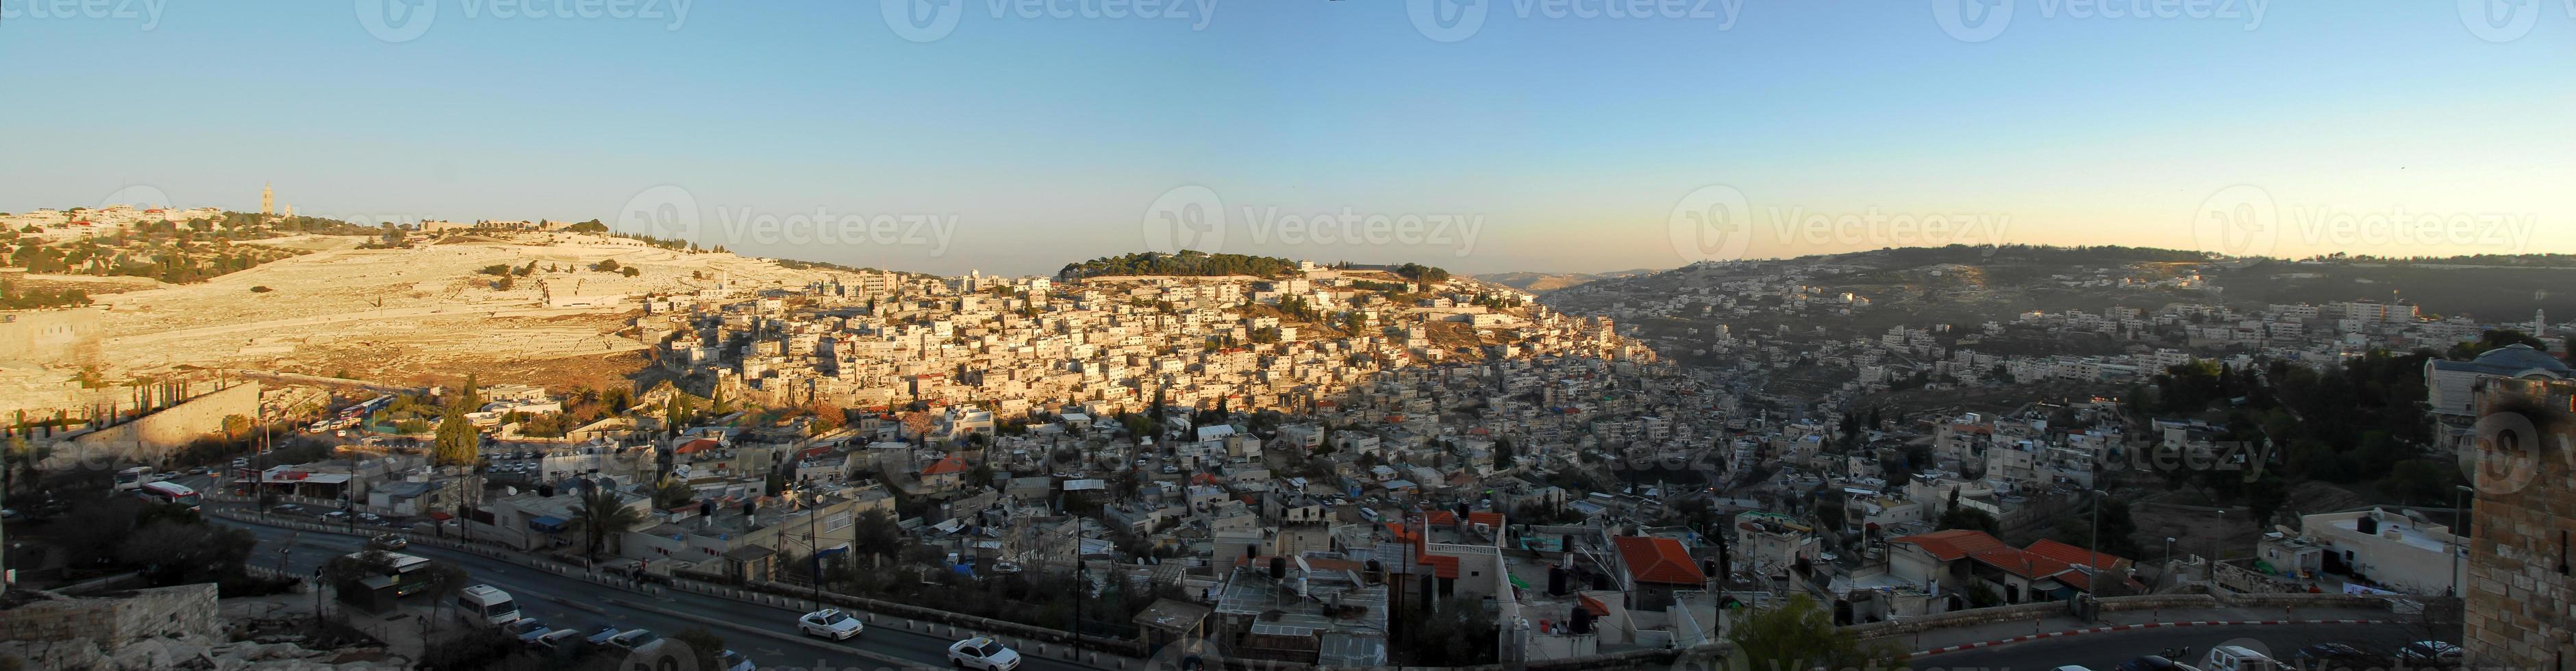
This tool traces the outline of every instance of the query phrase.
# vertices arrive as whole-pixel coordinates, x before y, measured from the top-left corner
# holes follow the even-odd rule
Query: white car
[[[540,639],[555,631],[537,619],[531,618],[522,618],[505,624],[501,626],[501,630],[505,633],[513,636],[523,644],[533,644]]]
[[[817,636],[834,640],[845,640],[859,635],[864,629],[864,624],[860,619],[836,609],[825,609],[806,614],[798,622],[801,633],[811,636]]]
[[[981,636],[958,641],[949,647],[948,656],[953,666],[981,671],[1012,671],[1020,665],[1021,659],[1019,653],[991,639]]]
[[[630,653],[641,650],[661,639],[658,635],[643,629],[635,629],[617,635],[607,640],[607,645],[621,649]]]
[[[721,671],[755,671],[756,667],[753,662],[743,655],[730,649],[721,651],[718,657],[718,663]]]

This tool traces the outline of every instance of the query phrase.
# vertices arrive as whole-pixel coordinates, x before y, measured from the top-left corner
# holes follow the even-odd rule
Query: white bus
[[[133,491],[139,488],[148,481],[153,469],[148,466],[137,466],[116,471],[114,483],[114,491],[120,492]]]
[[[174,482],[160,481],[142,483],[135,493],[142,498],[164,504],[186,505],[191,511],[199,510],[199,494],[192,488]]]
[[[465,623],[486,627],[503,625],[521,618],[518,606],[510,594],[487,584],[467,587],[458,594],[456,605],[460,617]]]

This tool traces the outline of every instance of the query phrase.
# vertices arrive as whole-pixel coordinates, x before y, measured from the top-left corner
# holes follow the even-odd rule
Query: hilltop
[[[1662,271],[1655,269],[1640,268],[1628,270],[1599,273],[1560,273],[1512,272],[1484,274],[1473,276],[1477,279],[1536,293],[1544,293],[1601,280],[1649,275]]]

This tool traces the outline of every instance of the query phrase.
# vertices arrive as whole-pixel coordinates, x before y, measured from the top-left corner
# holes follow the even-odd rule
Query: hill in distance
[[[1600,273],[1559,273],[1511,272],[1476,275],[1475,279],[1491,282],[1534,293],[1542,293],[1607,279],[1615,279],[1656,274],[1662,270],[1641,268]]]

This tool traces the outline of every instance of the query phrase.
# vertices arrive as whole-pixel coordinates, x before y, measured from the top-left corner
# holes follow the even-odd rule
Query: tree
[[[1494,662],[1499,628],[1480,600],[1469,594],[1460,594],[1440,604],[1436,612],[1408,614],[1407,623],[1412,631],[1400,639],[1401,648],[1411,665],[1470,666]]]
[[[1496,439],[1493,449],[1493,466],[1497,469],[1508,469],[1513,467],[1516,458],[1515,449],[1508,438]]]
[[[852,531],[853,537],[852,547],[859,552],[875,556],[888,557],[899,556],[902,544],[902,534],[896,520],[885,511],[871,509],[860,514],[856,520]]]
[[[467,420],[460,404],[450,404],[442,414],[442,419],[436,430],[433,453],[436,464],[444,466],[471,466],[479,463],[480,434]]]
[[[1943,512],[1938,522],[1939,529],[1967,529],[1983,531],[1991,534],[2000,532],[1999,521],[1990,513],[1979,509],[1961,506],[1956,506]]]
[[[222,428],[225,433],[228,442],[248,433],[251,428],[252,421],[249,417],[239,414],[226,415],[222,420]]]
[[[696,490],[675,478],[665,475],[657,481],[652,497],[654,507],[662,509],[670,509],[684,506],[696,500],[697,494]]]
[[[1900,646],[1885,642],[1865,643],[1837,627],[1830,612],[1805,594],[1796,594],[1780,605],[1755,610],[1735,625],[1728,635],[1729,640],[1752,668],[1801,669],[1905,668],[1909,654]]]
[[[593,489],[582,493],[569,524],[586,538],[586,557],[596,560],[603,546],[612,535],[626,532],[645,521],[642,514],[626,505],[615,492],[607,489]]]

